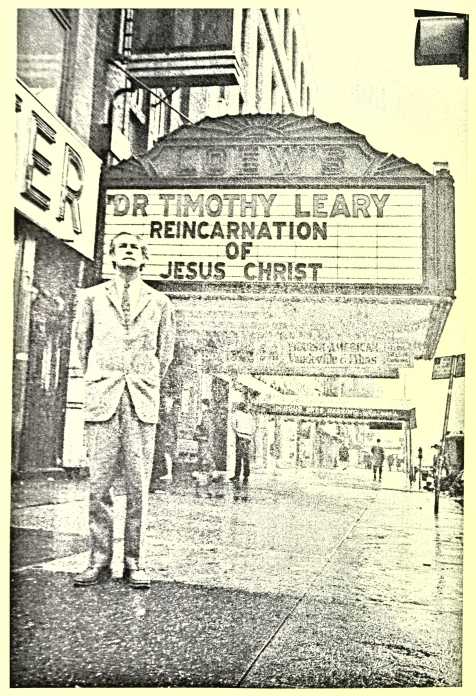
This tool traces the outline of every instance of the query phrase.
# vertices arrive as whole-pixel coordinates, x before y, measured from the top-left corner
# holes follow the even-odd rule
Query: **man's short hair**
[[[124,230],[116,234],[111,240],[109,246],[109,255],[113,255],[115,251],[115,247],[116,241],[119,237],[124,236],[129,236],[133,237],[138,241],[142,256],[145,261],[149,261],[149,255],[147,246],[140,235]],[[112,263],[114,268],[116,268],[116,264],[114,260]],[[144,268],[145,264],[141,264],[140,269],[141,270]]]

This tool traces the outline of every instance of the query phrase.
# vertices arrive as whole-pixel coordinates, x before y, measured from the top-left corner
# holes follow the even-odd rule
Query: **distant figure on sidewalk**
[[[436,443],[430,448],[435,450],[433,457],[433,462],[432,469],[433,479],[439,478],[440,483],[444,481],[448,477],[449,471],[446,454],[442,454],[442,448],[440,444]]]
[[[332,442],[331,446],[330,447],[330,455],[331,461],[333,468],[337,468],[338,464],[339,447],[337,442]]]
[[[388,470],[391,471],[394,463],[394,454],[389,454],[387,458]]]
[[[179,410],[179,403],[170,396],[166,396],[161,402],[158,437],[159,461],[153,469],[150,487],[150,492],[158,490],[158,480],[169,481],[173,481],[173,471],[177,445],[177,433]],[[165,463],[166,474],[159,476],[163,468]]]
[[[113,501],[111,490],[116,471],[116,461],[120,458],[123,462],[126,496],[126,507],[124,541],[123,577],[133,588],[149,588],[150,579],[145,567],[145,539],[147,527],[148,497],[159,409],[161,379],[165,374],[173,357],[175,336],[173,306],[168,297],[142,281],[141,272],[148,257],[147,249],[140,237],[125,231],[112,238],[109,251],[115,273],[113,280],[80,291],[75,323],[75,334],[79,363],[83,371],[85,388],[84,413],[90,473],[89,516],[90,542],[90,558],[88,567],[73,579],[76,586],[94,585],[110,578],[113,553]]]
[[[212,458],[213,423],[209,399],[205,398],[202,401],[202,409],[201,418],[196,428],[194,437],[198,444],[198,466],[200,471],[204,472],[210,469]]]
[[[382,477],[382,471],[384,459],[385,457],[383,448],[380,444],[380,439],[377,439],[375,445],[371,449],[371,453],[373,457],[373,480],[376,480],[376,476],[378,471],[378,480],[381,481]]]
[[[213,415],[210,406],[210,402],[208,398],[202,399],[202,412],[200,421],[197,426],[195,431],[194,438],[198,444],[198,456],[197,469],[192,472],[192,476],[195,481],[196,496],[200,496],[201,489],[205,491],[208,497],[221,497],[221,492],[219,484],[223,481],[223,473],[218,471],[213,456],[214,432],[214,426]]]
[[[250,447],[254,437],[255,431],[255,422],[253,417],[249,412],[247,403],[242,402],[237,405],[236,410],[232,418],[232,427],[236,436],[236,449],[235,470],[234,475],[230,480],[236,483],[240,480],[241,473],[243,470],[243,483],[247,485],[250,473]]]
[[[349,462],[349,451],[348,446],[344,443],[342,443],[339,449],[339,465],[344,469],[346,469]]]

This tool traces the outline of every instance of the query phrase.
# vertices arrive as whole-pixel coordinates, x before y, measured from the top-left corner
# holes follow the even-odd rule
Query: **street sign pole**
[[[457,356],[453,355],[451,358],[451,362],[447,396],[443,428],[440,451],[437,457],[434,488],[435,492],[434,509],[434,514],[438,516],[439,510],[439,503],[440,483],[442,460],[444,459],[446,450],[446,435],[448,424],[451,402],[453,384],[455,372]]]
[[[421,483],[422,479],[421,472],[422,459],[423,455],[422,451],[422,447],[418,447],[418,458],[419,462],[418,475],[418,482],[419,490],[421,490]]]

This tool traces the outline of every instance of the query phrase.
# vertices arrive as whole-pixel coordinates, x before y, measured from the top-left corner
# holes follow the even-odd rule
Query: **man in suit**
[[[167,296],[153,289],[141,280],[141,272],[148,257],[147,249],[139,237],[127,232],[120,232],[112,241],[109,250],[115,271],[114,279],[80,291],[75,324],[75,332],[78,360],[84,375],[85,392],[84,405],[86,438],[90,470],[89,518],[90,536],[90,562],[86,570],[73,578],[76,586],[92,585],[110,579],[113,550],[113,505],[111,490],[119,455],[123,463],[126,495],[126,514],[124,536],[124,578],[132,587],[149,588],[150,579],[145,568],[145,541],[149,485],[152,467],[156,425],[158,420],[161,378],[165,375],[173,356],[175,333],[172,303]]]
[[[371,449],[371,453],[373,457],[373,480],[376,480],[377,471],[379,477],[378,479],[380,483],[382,479],[383,462],[385,457],[385,453],[383,448],[380,443],[380,439],[377,439],[375,445]]]
[[[250,448],[255,435],[256,425],[253,416],[249,413],[249,409],[246,402],[240,402],[237,406],[231,424],[236,436],[235,470],[233,477],[229,480],[238,483],[240,479],[242,468],[243,466],[243,484],[247,485],[250,473]]]

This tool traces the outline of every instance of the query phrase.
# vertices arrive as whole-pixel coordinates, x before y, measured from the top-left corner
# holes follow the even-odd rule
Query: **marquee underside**
[[[178,341],[192,356],[199,352],[204,363],[211,372],[239,374],[387,377],[399,377],[399,368],[412,367],[415,359],[432,357],[439,337],[438,326],[443,326],[451,303],[429,299],[412,302],[389,298],[358,299],[326,296],[320,300],[314,296],[312,300],[272,299],[215,299],[208,301],[204,298],[176,299]]]

